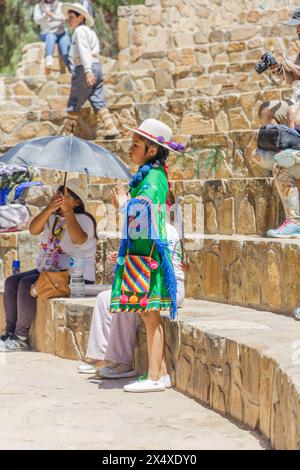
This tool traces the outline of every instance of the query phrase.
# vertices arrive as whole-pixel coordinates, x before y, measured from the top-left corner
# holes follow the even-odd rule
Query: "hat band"
[[[155,140],[160,144],[166,145],[170,147],[170,149],[177,151],[182,152],[186,149],[185,148],[184,144],[175,142],[173,141],[166,141],[164,137],[163,136],[159,136],[157,137],[145,131],[138,128],[138,129],[135,130],[137,131],[144,134],[145,136]]]

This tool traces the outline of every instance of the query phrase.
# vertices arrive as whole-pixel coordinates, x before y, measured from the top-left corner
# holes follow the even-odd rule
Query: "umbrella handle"
[[[66,171],[64,175],[64,180],[63,184],[64,190],[64,195],[66,192],[66,186],[67,176],[68,172]]]

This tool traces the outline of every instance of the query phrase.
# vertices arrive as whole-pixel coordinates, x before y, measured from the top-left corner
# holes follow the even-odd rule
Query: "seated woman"
[[[65,18],[62,12],[62,2],[55,0],[42,0],[35,5],[33,16],[35,23],[40,26],[40,34],[41,40],[45,42],[46,46],[45,50],[46,62],[46,67],[51,68],[53,64],[53,57],[55,44],[57,43],[61,55],[69,71],[71,67],[68,55],[71,44],[70,37],[65,26]]]
[[[94,308],[90,331],[86,356],[89,360],[89,362],[78,367],[78,372],[81,373],[91,374],[96,372],[102,378],[112,379],[132,377],[137,374],[133,367],[134,351],[138,321],[138,316],[125,312],[121,315],[112,315],[110,312],[111,289],[101,292],[97,297],[96,304]],[[168,246],[171,252],[171,257],[174,268],[177,284],[177,307],[181,307],[184,300],[184,272],[182,266],[182,254],[180,237],[175,227],[168,223],[166,225]],[[117,252],[113,252],[108,259],[116,265],[117,259]],[[97,370],[97,367],[103,366],[103,361],[109,361],[108,365]]]
[[[31,235],[41,235],[41,248],[37,263],[37,269],[17,274],[6,279],[4,287],[4,307],[6,319],[6,333],[0,338],[0,351],[5,352],[21,351],[30,349],[28,340],[30,325],[36,311],[36,299],[30,295],[30,288],[38,278],[40,271],[45,270],[53,270],[57,271],[67,269],[69,265],[69,257],[78,256],[84,259],[84,278],[86,283],[95,283],[95,271],[94,267],[96,252],[96,222],[92,215],[85,211],[86,191],[80,187],[79,179],[74,178],[67,181],[65,193],[63,185],[59,187],[47,207],[31,221],[29,228]]]

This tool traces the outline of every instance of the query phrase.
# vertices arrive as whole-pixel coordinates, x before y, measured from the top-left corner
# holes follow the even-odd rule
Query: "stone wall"
[[[167,365],[175,388],[215,410],[238,421],[260,432],[270,440],[274,449],[300,449],[300,428],[299,373],[298,368],[291,363],[289,348],[297,336],[300,325],[293,325],[284,317],[276,318],[271,314],[256,312],[249,309],[239,309],[228,307],[225,312],[214,303],[213,310],[209,309],[206,303],[202,305],[192,301],[188,301],[181,310],[179,321],[173,322],[167,318],[163,319],[166,336],[166,349]],[[86,350],[91,317],[95,299],[60,299],[38,303],[37,314],[31,327],[31,339],[36,350],[57,355],[64,358],[79,360],[83,358]],[[147,351],[144,325],[140,322],[138,332],[136,355],[136,367],[141,373],[147,369]],[[0,328],[3,320],[0,294]]]
[[[229,235],[239,234],[250,235],[264,235],[268,228],[277,226],[283,219],[283,213],[280,201],[271,179],[229,179],[225,180],[215,180],[177,181],[173,182],[171,187],[180,209],[186,235],[212,234]],[[112,237],[110,250],[117,249],[118,241],[115,237],[121,230],[122,221],[111,205],[110,193],[113,187],[113,183],[99,184],[96,178],[91,178],[86,209],[93,214],[96,220],[100,239],[98,245],[96,269],[98,281],[111,278],[106,273],[106,256],[103,247],[108,237]],[[39,242],[37,237],[30,236],[28,231],[11,233],[2,233],[0,239],[0,279],[6,277],[11,274],[11,266],[14,259],[20,259],[22,271],[35,268],[35,263],[38,252]],[[52,194],[52,187],[47,186],[40,188],[30,188],[25,197],[31,217],[36,216],[47,204]],[[62,181],[62,175],[58,172],[42,171],[42,177],[46,183]],[[180,218],[176,215],[176,222],[180,228]],[[198,283],[196,277],[192,284]],[[175,214],[178,210],[174,206]],[[100,259],[104,256],[104,261]]]
[[[157,57],[168,60],[168,50],[177,47],[190,47],[209,42],[238,41],[255,37],[260,37],[273,32],[276,27],[276,35],[282,36],[285,32],[290,33],[290,29],[283,26],[283,22],[289,17],[290,10],[294,7],[294,2],[289,0],[285,1],[268,0],[267,2],[256,1],[224,0],[146,0],[144,5],[125,7],[119,7],[119,46],[120,50],[119,59],[120,66],[125,68],[131,64]]]

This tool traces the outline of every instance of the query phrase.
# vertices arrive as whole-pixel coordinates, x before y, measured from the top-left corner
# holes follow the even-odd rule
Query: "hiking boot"
[[[297,225],[288,220],[286,220],[281,226],[276,229],[271,229],[267,231],[266,235],[267,237],[276,238],[300,238],[300,225]]]
[[[109,140],[117,138],[119,136],[119,132],[114,123],[113,118],[108,109],[106,107],[96,111],[97,119],[97,138],[101,138],[104,137],[104,139]],[[104,130],[101,129],[103,124],[103,126]]]
[[[62,135],[71,135],[75,133],[77,126],[79,115],[79,113],[75,112],[69,112],[71,113],[67,113],[67,115],[65,119],[62,131]]]

